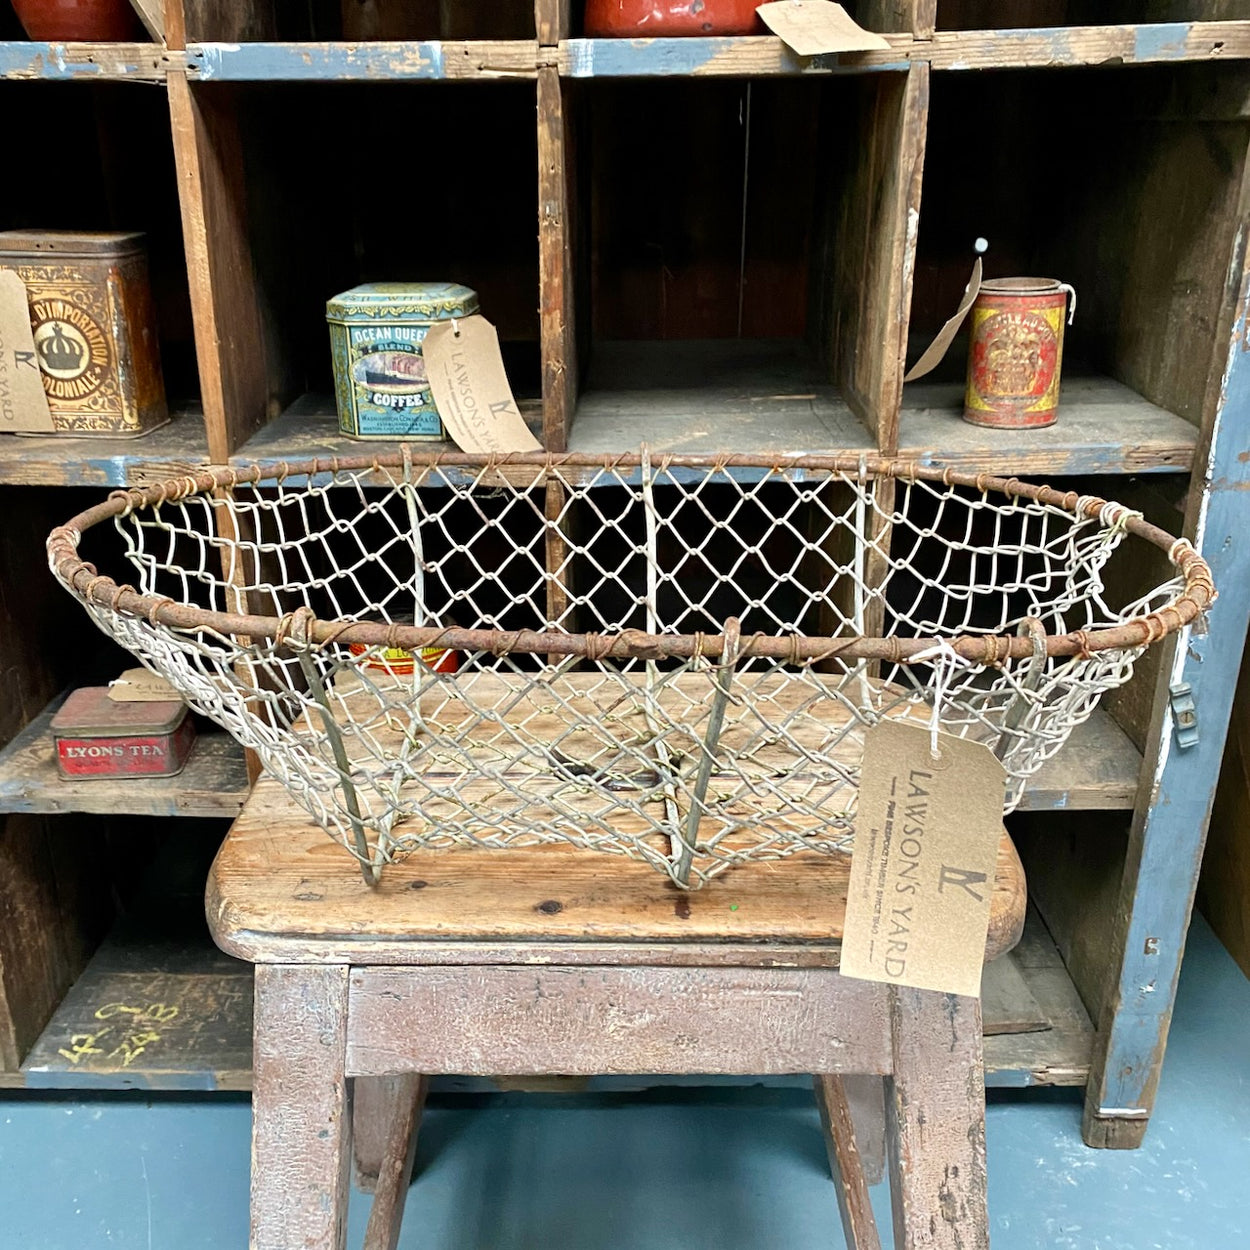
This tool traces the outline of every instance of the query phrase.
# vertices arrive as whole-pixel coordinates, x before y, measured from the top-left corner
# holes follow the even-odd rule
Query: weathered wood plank
[[[383,1075],[412,1070],[431,1073],[489,1074],[704,1073],[882,1072],[889,1053],[884,986],[845,978],[831,969],[599,968],[367,968],[352,969],[347,1069],[350,1075]]]
[[[929,90],[929,69],[918,64],[905,75],[858,84],[859,142],[852,146],[850,173],[842,189],[835,236],[831,323],[823,328],[842,395],[883,452],[891,454],[897,446],[899,409],[919,205],[919,181],[923,166]]]
[[[1240,664],[1238,645],[1250,621],[1250,560],[1245,517],[1250,468],[1246,453],[1244,414],[1250,401],[1250,359],[1244,349],[1250,328],[1250,264],[1247,260],[1247,220],[1250,215],[1250,164],[1242,131],[1231,179],[1235,184],[1234,208],[1217,265],[1221,293],[1212,325],[1219,328],[1199,345],[1208,361],[1200,406],[1203,432],[1196,457],[1205,477],[1188,495],[1184,533],[1209,563],[1220,593],[1202,630],[1190,629],[1160,645],[1162,670],[1151,720],[1141,788],[1131,827],[1120,896],[1113,914],[1113,988],[1103,1005],[1083,1127],[1087,1144],[1128,1149],[1140,1144],[1157,1090],[1183,952]],[[1201,719],[1198,741],[1185,747],[1178,739],[1169,696],[1176,683],[1188,684]]]
[[[906,988],[892,988],[891,999],[894,1069],[886,1084],[888,1154],[894,1215],[894,1244],[897,1250],[989,1250],[984,1112],[985,1104],[979,1000]]]
[[[998,1087],[1055,1086],[1081,1086],[1088,1077],[1094,1037],[1091,1022],[1055,945],[1036,911],[1030,906],[1021,942],[1003,958],[1010,961],[1022,975],[1029,991],[1048,1020],[1050,1028],[1040,1032],[986,1036],[984,1044],[986,1085]]]
[[[0,811],[39,813],[82,813],[233,818],[241,810],[249,789],[242,748],[225,732],[206,732],[197,739],[184,771],[173,777],[65,779],[58,772],[50,721],[63,699],[59,697],[0,752]]]
[[[354,860],[298,808],[275,779],[263,777],[217,855],[208,884],[208,914],[217,942],[241,957],[264,961],[399,962],[413,959],[412,942],[422,942],[422,962],[465,962],[532,962],[560,945],[585,947],[586,962],[698,962],[712,943],[721,952],[712,962],[727,962],[752,948],[769,963],[781,955],[794,963],[835,960],[847,887],[848,857],[804,854],[735,869],[696,892],[680,893],[654,868],[624,857],[550,845],[518,850],[416,850],[388,868],[377,888],[364,887]],[[1013,847],[1003,837],[987,949],[988,959],[1015,943],[1023,913],[1024,884]]]
[[[884,32],[891,46],[888,50],[832,56],[798,57],[778,38],[765,36],[635,40],[569,39],[560,43],[560,73],[572,77],[593,77],[830,75],[903,70],[912,62],[928,61],[935,70],[956,71],[996,68],[1036,68],[1238,60],[1250,56],[1250,21],[1231,21],[946,31],[932,32],[932,9],[921,0],[916,11],[916,34]]]
[[[187,77],[205,82],[287,81],[326,82],[467,79],[533,79],[537,72],[538,45],[533,40],[465,41],[385,41],[354,43],[305,42],[191,43],[186,50]]]
[[[198,364],[209,455],[214,463],[223,463],[266,419],[269,394],[263,329],[246,219],[242,143],[231,99],[221,95],[197,94],[180,71],[167,80]]]
[[[202,943],[109,939],[104,943],[62,1001],[22,1066],[25,1083],[32,1088],[82,1089],[211,1090],[248,1089],[252,1079],[252,968]]]
[[[1250,835],[1250,713],[1250,664],[1243,658],[1204,858],[1198,896],[1200,907],[1218,936],[1245,973],[1250,977]]]
[[[538,70],[537,100],[538,116],[538,226],[540,257],[540,288],[539,292],[543,391],[543,444],[550,451],[565,451],[576,402],[577,373],[572,234],[575,226],[570,209],[571,118],[564,97],[565,89],[554,66],[545,66]]]
[[[367,1225],[363,1250],[396,1250],[417,1147],[418,1133],[429,1084],[426,1075],[405,1074],[397,1077],[355,1078],[354,1099],[359,1100],[362,1092],[372,1090],[385,1096],[382,1119],[385,1130],[385,1140],[371,1188],[374,1196]],[[353,1125],[359,1127],[358,1101],[353,1102]]]
[[[1057,423],[1043,429],[1017,430],[980,428],[962,420],[964,386],[954,383],[916,383],[904,389],[900,424],[899,455],[926,465],[1032,474],[1079,475],[1098,473],[1187,472],[1192,467],[1198,434],[1193,424],[1111,378],[1072,376],[1064,379]]]
[[[987,1037],[1008,1034],[1030,1033],[1048,1030],[1051,1024],[1046,1012],[1040,1007],[1019,967],[1009,952],[984,966],[981,991],[983,1035]]]
[[[197,407],[174,415],[169,423],[140,438],[88,438],[41,435],[34,436],[0,435],[0,485],[128,486],[183,475],[189,467],[208,463],[207,446],[202,415]]]
[[[264,966],[256,970],[251,1213],[251,1250],[282,1250],[297,1246],[312,1250],[344,1250],[350,1169],[350,1107],[344,1065],[347,1040],[348,968]]]
[[[170,67],[179,68],[183,62],[177,53],[170,54],[158,43],[70,43],[26,41],[0,41],[0,79],[70,81],[99,81],[118,80],[163,82]]]
[[[819,1075],[814,1078],[816,1095],[845,1238],[849,1250],[880,1250],[880,1241],[869,1197],[867,1175],[859,1150],[856,1129],[844,1078],[831,1075]]]
[[[1037,28],[1033,29],[935,32],[931,42],[931,59],[934,70],[971,70],[989,68],[1053,68],[1090,65],[1135,65],[1172,62],[1234,60],[1250,56],[1250,21],[1229,21]]]

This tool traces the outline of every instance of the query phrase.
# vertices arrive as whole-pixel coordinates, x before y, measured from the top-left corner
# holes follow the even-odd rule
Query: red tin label
[[[993,289],[993,283],[983,287],[972,310],[969,366],[964,418],[972,424],[1012,428],[1052,425],[1057,416],[1064,321],[1068,293],[1056,282],[1050,291]]]
[[[64,738],[57,741],[58,763],[63,774],[70,777],[135,776],[159,776],[175,774],[183,769],[195,736],[193,723],[188,716],[172,735],[140,735],[121,737]]]

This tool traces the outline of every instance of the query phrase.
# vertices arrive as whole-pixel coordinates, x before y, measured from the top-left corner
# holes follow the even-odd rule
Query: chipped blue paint
[[[1192,28],[1186,23],[1141,24],[1135,31],[1133,60],[1137,62],[1163,61],[1183,59],[1186,53],[1188,37]]]
[[[568,61],[567,76],[575,78],[678,76],[723,73],[727,76],[754,76],[734,66],[734,55],[745,43],[745,39],[730,37],[702,38],[606,39],[575,39],[567,41],[564,46]],[[835,55],[805,58],[796,55],[778,40],[778,64],[767,75],[842,74],[908,70],[909,61],[866,65],[842,64]],[[725,61],[724,68],[714,67],[717,60]]]
[[[1127,935],[1113,995],[1105,1015],[1104,1066],[1095,1068],[1087,1098],[1088,1110],[1150,1110],[1153,1102],[1200,865],[1250,613],[1250,546],[1247,542],[1245,512],[1250,490],[1250,462],[1243,460],[1250,406],[1250,273],[1246,269],[1246,227],[1237,238],[1235,269],[1240,276],[1240,309],[1228,355],[1207,463],[1195,470],[1194,489],[1205,488],[1206,497],[1196,525],[1195,544],[1211,566],[1219,597],[1209,612],[1207,632],[1191,631],[1177,643],[1170,681],[1191,684],[1202,732],[1198,743],[1183,750],[1177,746],[1169,710],[1157,756],[1147,762],[1153,780],[1147,797],[1140,800],[1134,828],[1141,852],[1136,881],[1125,883],[1131,894]]]
[[[443,47],[440,42],[382,43],[375,44],[275,43],[256,42],[240,44],[206,43],[188,45],[187,52],[190,71],[204,81],[325,81],[439,79],[444,77]]]
[[[0,78],[56,80],[64,81],[77,79],[94,80],[126,77],[163,79],[164,69],[156,59],[159,54],[155,49],[151,63],[145,58],[135,58],[120,64],[102,65],[86,57],[76,46],[59,43],[20,41],[0,41]]]

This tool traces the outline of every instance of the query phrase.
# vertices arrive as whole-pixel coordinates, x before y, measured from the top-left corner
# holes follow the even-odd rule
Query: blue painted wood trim
[[[840,63],[837,56],[798,57],[782,41],[751,37],[710,37],[706,38],[602,39],[574,39],[563,42],[561,50],[566,60],[566,76],[576,78],[679,76],[724,74],[728,76],[830,74],[858,74],[887,71],[905,72],[911,63],[907,57],[885,63]],[[767,42],[777,45],[770,52],[776,59],[766,68],[745,68],[741,55],[745,48]]]
[[[445,77],[443,45],[438,41],[402,43],[270,43],[262,42],[235,44],[213,43],[190,44],[187,49],[188,68],[203,81],[334,81],[437,80]]]
[[[0,41],[0,78],[8,79],[52,81],[134,79],[164,81],[169,55],[162,46],[137,44],[91,45],[53,42]]]
[[[1201,860],[1250,613],[1250,453],[1250,275],[1245,271],[1247,225],[1242,224],[1235,254],[1243,286],[1204,477],[1196,470],[1193,488],[1208,492],[1196,528],[1196,545],[1211,565],[1219,597],[1208,615],[1208,633],[1186,632],[1178,642],[1170,681],[1190,683],[1198,715],[1199,743],[1184,750],[1177,745],[1170,711],[1166,713],[1148,807],[1138,811],[1139,864],[1117,984],[1104,1019],[1108,1033],[1099,1043],[1106,1060],[1101,1074],[1096,1070],[1086,1099],[1089,1114],[1116,1120],[1115,1112],[1149,1110],[1153,1102]]]

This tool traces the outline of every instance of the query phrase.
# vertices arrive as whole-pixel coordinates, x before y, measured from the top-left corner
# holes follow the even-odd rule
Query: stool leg
[[[838,1204],[848,1250],[880,1250],[880,1240],[869,1198],[867,1179],[857,1143],[851,1105],[845,1080],[834,1075],[820,1075],[813,1078],[832,1171],[837,1189]]]
[[[251,1216],[250,1250],[344,1250],[349,1182],[350,1113],[345,1073],[347,1026],[348,970],[345,966],[282,966],[261,964],[256,967],[255,998]]]
[[[886,1081],[887,1131],[896,1250],[988,1250],[989,1241],[986,1197],[985,1102],[980,1002],[973,998],[898,987],[891,989],[894,1074]]]
[[[373,1126],[375,1133],[380,1127],[385,1136],[373,1186],[374,1197],[365,1237],[364,1250],[396,1250],[416,1150],[419,1127],[428,1087],[428,1078],[415,1074],[390,1077],[356,1079],[354,1114],[360,1111],[362,1094],[373,1103],[378,1117]]]

